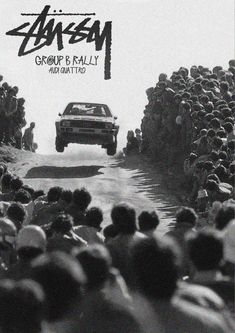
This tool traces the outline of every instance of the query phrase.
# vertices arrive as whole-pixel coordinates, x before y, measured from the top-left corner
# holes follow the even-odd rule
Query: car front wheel
[[[64,144],[60,138],[58,137],[56,137],[56,141],[55,144],[57,153],[58,152],[64,152]]]
[[[115,144],[111,144],[107,146],[107,155],[112,156],[116,154],[116,142]]]

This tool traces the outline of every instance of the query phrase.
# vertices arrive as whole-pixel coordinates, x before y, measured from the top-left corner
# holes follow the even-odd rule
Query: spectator
[[[71,253],[71,250],[75,247],[86,246],[87,244],[82,238],[78,236],[72,231],[73,225],[73,221],[71,216],[67,214],[59,214],[52,222],[50,228],[52,235],[48,240],[47,249],[48,252],[57,251],[62,251],[67,253]]]
[[[156,212],[154,211],[150,212],[146,211],[142,211],[138,218],[139,231],[147,236],[152,236],[160,222],[159,218]]]
[[[43,230],[38,226],[31,225],[22,228],[19,232],[16,239],[16,248],[18,257],[17,262],[13,265],[11,265],[6,273],[6,277],[12,279],[17,280],[21,280],[22,278],[26,278],[30,276],[31,265],[31,261],[37,257],[45,252],[47,243],[46,236]]]
[[[30,125],[30,127],[26,129],[25,130],[22,140],[23,140],[23,142],[25,150],[31,151],[31,152],[33,151],[34,135],[33,131],[35,127],[35,123],[33,122],[31,122]]]
[[[72,216],[74,221],[74,226],[83,225],[84,223],[86,211],[92,199],[90,193],[84,188],[80,188],[82,189],[76,189],[73,193],[72,203],[69,206],[66,210],[66,212]]]
[[[38,333],[42,332],[44,316],[44,303],[45,301],[44,294],[41,287],[35,282],[30,280],[22,280],[18,282],[14,282],[10,280],[2,280],[0,283],[0,328],[2,333],[11,333],[15,332],[20,333]]]
[[[86,282],[86,277],[81,267],[75,259],[68,255],[63,253],[53,253],[49,254],[46,254],[35,259],[32,263],[32,269],[31,276],[42,288],[45,294],[46,300],[46,319],[49,330],[59,332],[67,331],[70,326],[81,314],[79,311],[83,296],[83,288]]]
[[[146,238],[143,234],[137,231],[136,222],[136,214],[134,208],[124,203],[121,203],[116,205],[112,208],[111,215],[113,225],[116,227],[118,234],[115,238],[111,238],[107,244],[107,246],[111,254],[114,267],[118,268],[121,274],[124,278],[127,284],[131,281],[132,277],[131,278],[132,273],[129,265],[129,250],[132,243],[137,240],[141,238]]]
[[[19,202],[16,202],[11,204],[7,210],[7,216],[14,224],[18,232],[20,230],[23,224],[26,217],[26,211],[23,205]]]
[[[85,225],[78,226],[74,227],[74,232],[80,237],[86,241],[89,245],[98,243],[99,244],[103,244],[104,242],[104,238],[102,234],[100,233],[101,229],[101,224],[103,220],[103,214],[101,209],[96,207],[91,207],[93,208],[88,209],[85,218]]]
[[[135,274],[136,291],[146,299],[147,299],[150,305],[150,310],[153,314],[153,321],[157,318],[164,332],[200,332],[209,332],[226,331],[225,322],[217,315],[208,310],[202,309],[188,302],[183,301],[178,298],[174,299],[174,295],[177,289],[178,268],[177,259],[177,251],[173,244],[167,238],[160,240],[153,237],[149,238],[141,239],[133,245],[131,260],[132,268]],[[155,331],[159,331],[156,326]]]
[[[166,233],[167,236],[174,239],[179,247],[182,253],[182,275],[187,275],[189,271],[189,265],[187,252],[186,247],[185,236],[189,231],[193,232],[197,232],[196,231],[195,229],[198,217],[194,210],[190,208],[185,207],[181,207],[176,213],[176,222],[174,226],[170,231]]]
[[[192,235],[188,235],[187,242],[188,247],[189,251],[189,256],[191,261],[193,265],[194,270],[191,276],[191,282],[197,284],[203,285],[208,287],[216,292],[224,301],[230,310],[232,315],[235,309],[234,298],[234,282],[233,280],[223,276],[220,271],[220,265],[222,264],[223,256],[223,243],[222,239],[216,231],[212,230],[203,230],[198,233]]]

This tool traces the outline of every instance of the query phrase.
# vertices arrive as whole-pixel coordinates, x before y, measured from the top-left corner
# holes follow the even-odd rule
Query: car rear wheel
[[[107,146],[107,155],[112,156],[116,154],[116,142],[115,144],[111,144]]]
[[[57,153],[58,152],[64,152],[64,144],[60,138],[56,137],[56,141],[55,144]]]

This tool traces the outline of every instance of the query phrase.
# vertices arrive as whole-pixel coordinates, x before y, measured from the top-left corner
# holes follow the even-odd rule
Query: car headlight
[[[112,124],[110,123],[105,123],[105,128],[108,129],[112,129]]]
[[[61,126],[65,127],[69,127],[70,125],[70,121],[62,121],[61,124]]]

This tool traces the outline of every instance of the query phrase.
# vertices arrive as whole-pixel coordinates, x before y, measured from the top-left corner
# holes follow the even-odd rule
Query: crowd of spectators
[[[16,86],[11,86],[6,82],[2,82],[4,77],[0,74],[0,145],[4,144],[12,146],[18,149],[23,149],[28,150],[33,152],[37,149],[37,145],[33,141],[33,130],[36,124],[32,122],[29,127],[25,131],[23,136],[22,130],[27,124],[25,117],[25,99],[21,97],[18,99],[19,88]]]
[[[109,225],[103,226],[103,213],[101,207],[92,207],[92,195],[84,188],[79,188],[72,191],[58,187],[52,187],[46,194],[41,190],[36,190],[24,184],[23,180],[8,172],[6,164],[0,164],[0,332],[5,333],[78,333],[157,333],[217,333],[235,332],[234,299],[235,234],[235,203],[232,199],[224,202],[222,206],[210,210],[210,217],[212,222],[210,227],[198,228],[198,216],[192,208],[182,207],[177,211],[175,225],[164,236],[157,231],[161,221],[156,211],[142,211],[137,218],[135,209],[126,203],[116,203],[111,210]]]
[[[209,207],[216,201],[222,202],[234,196],[235,168],[234,154],[235,150],[235,60],[230,60],[228,69],[223,69],[220,65],[211,69],[201,66],[191,66],[190,71],[182,66],[178,71],[173,72],[169,79],[166,74],[160,73],[157,85],[146,90],[148,102],[145,108],[141,126],[141,134],[137,133],[141,139],[140,150],[143,154],[148,153],[157,160],[162,161],[166,164],[169,174],[174,176],[175,166],[179,162],[183,164],[184,176],[183,184],[188,192],[186,204],[191,205],[200,212],[207,212]],[[133,131],[130,131],[136,140]]]

